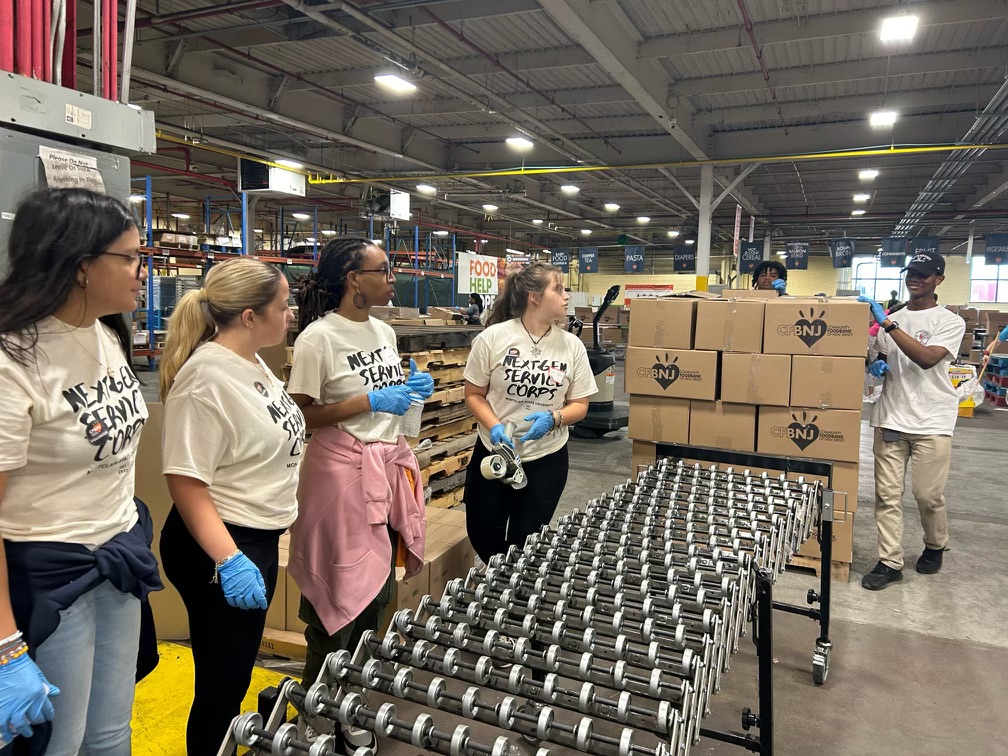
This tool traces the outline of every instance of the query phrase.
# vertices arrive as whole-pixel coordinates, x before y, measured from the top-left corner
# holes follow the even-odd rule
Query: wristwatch
[[[889,333],[898,328],[899,327],[897,323],[893,322],[891,322],[889,326],[885,327],[884,330],[885,333]]]

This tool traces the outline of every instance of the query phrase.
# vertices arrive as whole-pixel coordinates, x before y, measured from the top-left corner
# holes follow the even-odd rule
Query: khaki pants
[[[903,496],[907,463],[912,459],[912,490],[918,506],[924,531],[924,545],[931,549],[944,549],[948,540],[947,514],[944,490],[949,472],[951,456],[951,436],[906,434],[902,432],[898,441],[885,442],[881,428],[876,428],[874,442],[875,478],[875,517],[878,530],[879,561],[896,570],[903,568],[903,514],[901,501]]]

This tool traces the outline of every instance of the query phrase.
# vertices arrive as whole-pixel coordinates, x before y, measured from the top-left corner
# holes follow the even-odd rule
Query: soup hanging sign
[[[495,296],[498,292],[498,258],[494,257],[465,253],[459,253],[457,267],[458,292],[466,294],[476,293],[483,295],[489,294]]]

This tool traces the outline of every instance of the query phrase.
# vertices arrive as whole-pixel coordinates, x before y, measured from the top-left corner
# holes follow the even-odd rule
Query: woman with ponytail
[[[583,419],[596,386],[584,344],[577,337],[553,325],[554,320],[566,319],[568,299],[560,270],[544,263],[536,263],[511,273],[490,311],[487,328],[474,340],[464,373],[466,402],[479,423],[477,443],[468,467],[464,493],[468,533],[476,554],[485,562],[511,545],[523,546],[526,537],[550,522],[566,483],[568,468],[568,426]],[[496,444],[516,445],[529,483],[518,491],[498,481],[485,479],[480,472],[481,462]],[[504,426],[511,421],[522,435],[516,439],[509,437]]]
[[[187,610],[195,672],[195,693],[186,731],[187,756],[214,756],[247,691],[277,579],[279,537],[295,521],[297,475],[304,439],[304,416],[256,351],[283,342],[292,317],[287,281],[277,268],[248,257],[219,263],[207,273],[204,288],[184,294],[171,318],[160,370],[161,395],[164,402],[163,469],[174,503],[161,534],[161,552],[165,575],[179,591]]]
[[[306,686],[316,681],[327,653],[343,649],[354,651],[364,631],[376,629],[393,592],[395,541],[404,547],[408,575],[422,569],[425,526],[422,484],[416,458],[403,436],[405,412],[433,394],[433,380],[411,361],[409,378],[405,377],[393,328],[370,315],[370,307],[387,305],[394,294],[394,277],[386,253],[367,240],[342,237],[329,243],[321,252],[317,272],[308,279],[299,299],[301,332],[296,341],[288,390],[301,408],[313,434],[307,446],[298,490],[299,514],[292,533],[288,570],[303,592],[299,616],[306,625],[307,654],[304,681]],[[341,730],[348,754],[363,746],[376,747],[369,731],[345,727]]]

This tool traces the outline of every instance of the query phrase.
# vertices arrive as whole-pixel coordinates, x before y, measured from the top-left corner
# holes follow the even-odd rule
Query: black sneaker
[[[876,591],[884,589],[890,584],[896,582],[901,581],[903,577],[901,570],[895,570],[879,561],[872,571],[863,576],[861,583],[862,587],[866,589]]]
[[[944,549],[931,549],[926,547],[916,563],[915,569],[918,573],[925,574],[934,574],[940,571],[942,566],[943,554]]]

